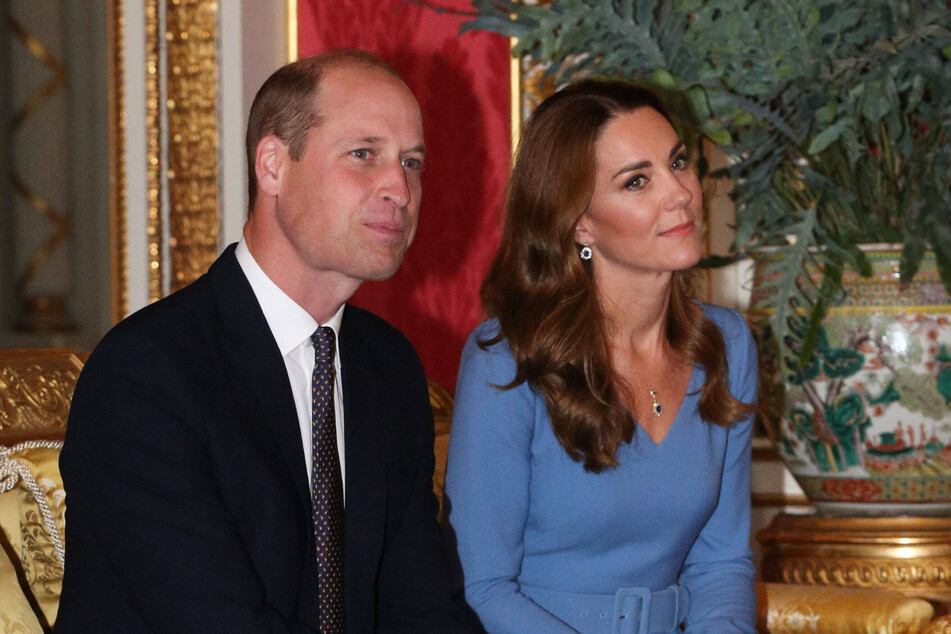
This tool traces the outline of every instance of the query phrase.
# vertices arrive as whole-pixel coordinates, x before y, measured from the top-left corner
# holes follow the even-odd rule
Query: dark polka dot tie
[[[315,353],[315,365],[312,377],[312,448],[313,464],[311,478],[314,534],[319,577],[320,633],[344,633],[343,540],[343,487],[336,435],[334,404],[334,370],[335,333],[330,327],[320,327],[312,337]]]

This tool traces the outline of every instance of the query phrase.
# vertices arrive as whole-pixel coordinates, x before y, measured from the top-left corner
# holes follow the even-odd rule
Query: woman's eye
[[[351,155],[358,159],[365,160],[370,158],[370,151],[366,149],[357,149],[350,152]]]
[[[685,153],[684,155],[681,155],[674,159],[673,163],[671,164],[671,168],[676,171],[688,169],[690,167],[690,163],[688,158]]]
[[[641,189],[645,186],[647,182],[647,178],[641,175],[636,175],[627,180],[624,185],[624,188],[629,190],[636,191]]]

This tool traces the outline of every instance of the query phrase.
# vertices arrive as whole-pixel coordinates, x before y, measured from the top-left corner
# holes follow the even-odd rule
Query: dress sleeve
[[[718,504],[687,555],[680,581],[691,593],[686,622],[686,632],[755,633],[756,607],[752,553],[749,546],[751,502],[751,452],[752,414],[729,428]],[[751,403],[755,401],[757,390],[757,360],[755,344],[743,318],[731,310],[729,322],[721,328],[727,346],[731,393],[742,402]]]
[[[446,502],[449,506],[449,521],[456,538],[464,577],[466,599],[488,632],[531,632],[547,634],[573,633],[573,629],[522,594],[517,580],[524,551],[524,532],[529,512],[529,488],[531,473],[531,445],[536,403],[535,395],[526,384],[510,389],[495,387],[508,384],[515,375],[515,365],[504,342],[484,351],[476,344],[482,329],[477,329],[464,349],[458,378],[448,457],[446,481]]]

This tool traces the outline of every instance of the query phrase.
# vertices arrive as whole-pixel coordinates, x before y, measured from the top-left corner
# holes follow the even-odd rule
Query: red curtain
[[[484,318],[477,291],[498,243],[502,202],[510,164],[511,142],[509,40],[493,34],[471,32],[458,36],[462,17],[438,13],[400,0],[298,0],[298,45],[300,58],[338,47],[357,47],[376,52],[396,67],[418,99],[422,112],[428,157],[423,175],[423,196],[418,233],[397,274],[389,281],[364,283],[351,302],[375,312],[405,333],[419,352],[428,376],[453,389],[461,350],[470,330]],[[441,5],[464,10],[469,8],[469,0],[440,0]]]

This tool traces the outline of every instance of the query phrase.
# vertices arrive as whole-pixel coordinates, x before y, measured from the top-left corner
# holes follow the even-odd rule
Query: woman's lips
[[[688,235],[694,232],[695,228],[693,221],[689,221],[675,226],[659,234],[664,237],[682,237]]]

